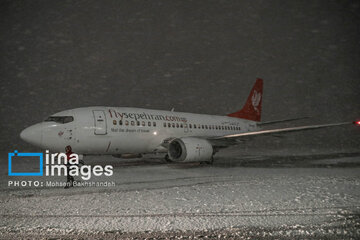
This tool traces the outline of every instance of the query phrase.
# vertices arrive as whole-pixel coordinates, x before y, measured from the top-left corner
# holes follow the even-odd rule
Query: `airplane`
[[[160,110],[153,110],[140,108],[95,106],[72,109],[56,113],[48,117],[44,121],[31,126],[23,130],[20,135],[21,139],[33,145],[55,152],[62,152],[66,146],[70,145],[75,153],[82,155],[111,155],[119,157],[161,152],[166,154],[165,160],[169,162],[205,162],[210,164],[214,161],[214,154],[223,148],[256,138],[264,136],[276,136],[293,132],[326,128],[351,124],[351,122],[345,122],[263,130],[262,126],[275,123],[298,120],[299,118],[267,122],[261,122],[261,116],[263,89],[263,80],[258,77],[242,109],[226,116],[210,115]],[[355,125],[360,126],[360,121],[354,121]]]

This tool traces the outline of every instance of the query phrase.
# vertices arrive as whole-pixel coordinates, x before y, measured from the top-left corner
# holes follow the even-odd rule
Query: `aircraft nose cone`
[[[20,133],[20,138],[25,141],[29,143],[37,146],[41,146],[42,142],[42,128],[40,124],[36,124],[25,129]]]

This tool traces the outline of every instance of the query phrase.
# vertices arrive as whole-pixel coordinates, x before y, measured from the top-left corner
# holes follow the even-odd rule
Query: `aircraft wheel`
[[[168,154],[165,155],[165,160],[167,163],[171,163],[172,161],[170,159]]]
[[[209,161],[205,161],[206,164],[211,165],[212,165],[214,161],[214,158],[213,155]]]

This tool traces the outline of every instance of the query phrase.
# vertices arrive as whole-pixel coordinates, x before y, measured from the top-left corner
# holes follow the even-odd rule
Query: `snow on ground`
[[[213,166],[194,164],[165,164],[153,157],[147,157],[143,159],[123,160],[110,157],[89,157],[86,161],[90,164],[106,163],[114,165],[114,175],[110,177],[98,177],[91,180],[98,182],[115,182],[115,187],[75,187],[71,189],[64,189],[60,187],[8,187],[8,180],[24,180],[24,177],[7,177],[6,169],[1,173],[6,178],[1,181],[0,204],[1,213],[0,230],[1,236],[5,238],[15,234],[27,234],[37,232],[49,234],[54,233],[62,233],[135,232],[198,231],[216,231],[220,229],[252,228],[283,229],[303,227],[305,236],[308,228],[327,228],[336,227],[345,236],[359,236],[360,188],[359,153],[350,153],[342,157],[326,155],[324,160],[318,156],[313,159],[304,157],[303,162],[296,157],[292,162],[291,157],[268,158],[272,166],[262,164],[265,156],[244,157],[246,164],[242,165],[240,160],[219,157]],[[65,181],[64,177],[41,177],[40,181]],[[347,232],[343,230],[349,223],[353,231]],[[332,235],[330,230],[326,234]]]

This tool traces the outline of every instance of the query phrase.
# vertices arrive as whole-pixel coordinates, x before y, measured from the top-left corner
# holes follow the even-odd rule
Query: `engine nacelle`
[[[212,156],[213,156],[214,150],[211,144],[207,140],[199,138],[189,137],[185,137],[183,138],[177,138],[170,142],[168,150],[168,155],[171,160],[177,162],[194,162],[207,161],[211,160]]]

